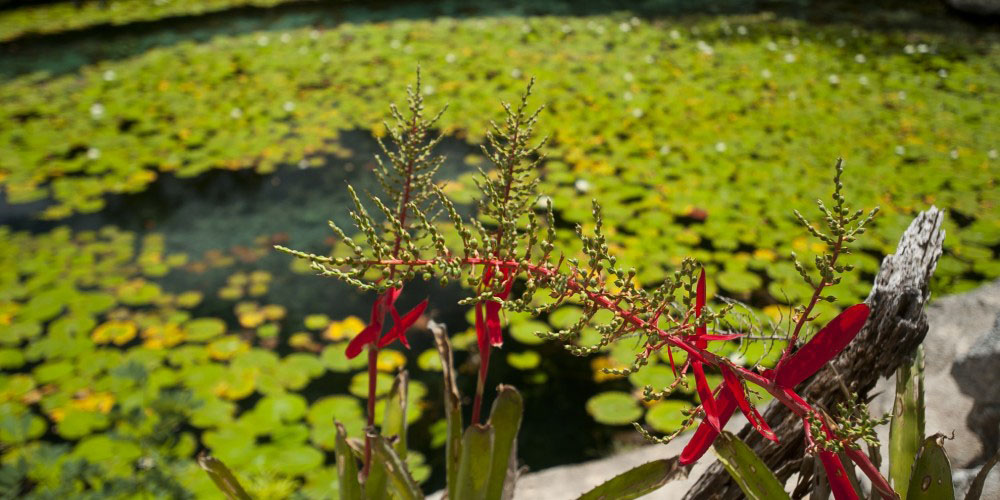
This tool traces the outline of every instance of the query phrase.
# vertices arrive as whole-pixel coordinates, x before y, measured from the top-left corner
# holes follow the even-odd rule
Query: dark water
[[[111,225],[137,234],[136,244],[140,246],[143,234],[163,234],[166,254],[186,253],[191,261],[213,251],[240,256],[256,249],[261,255],[243,260],[237,257],[234,265],[195,272],[181,267],[156,280],[168,293],[199,289],[206,299],[191,312],[197,317],[214,316],[236,325],[233,301],[220,299],[215,293],[234,272],[268,271],[272,276],[267,295],[246,298],[262,304],[282,304],[289,312],[281,322],[282,336],[301,329],[306,314],[322,313],[336,319],[352,315],[366,318],[372,298],[334,279],[290,271],[291,257],[268,248],[274,240],[292,248],[319,253],[329,252],[333,235],[326,222],[331,219],[347,230],[352,227],[348,212],[353,206],[346,189],[348,182],[359,192],[381,192],[371,172],[377,144],[367,132],[345,132],[339,143],[353,152],[349,158],[326,157],[324,166],[301,169],[295,165],[284,165],[271,175],[249,171],[214,170],[190,179],[163,174],[142,193],[106,196],[106,207],[100,211],[51,222],[36,218],[51,200],[25,205],[7,205],[0,192],[0,225],[40,234],[60,225],[83,231]],[[586,399],[597,392],[588,360],[571,356],[558,344],[531,346],[544,358],[539,369],[528,373],[508,367],[505,354],[527,348],[510,339],[503,349],[492,356],[488,388],[503,382],[517,387],[525,395],[526,414],[519,440],[519,457],[532,470],[581,461],[607,453],[613,438],[608,428],[597,425],[585,411]],[[429,492],[444,487],[444,451],[430,449],[429,425],[443,416],[441,375],[416,371],[416,354],[434,346],[429,333],[412,332],[408,363],[412,378],[429,386],[423,418],[411,429],[410,446],[425,454],[434,474],[424,486]],[[466,294],[456,284],[443,289],[435,283],[418,280],[407,286],[399,305],[405,309],[427,296],[431,299],[428,313],[455,333],[468,329],[464,309],[455,302]],[[436,150],[448,158],[438,175],[439,179],[453,178],[473,168],[460,161],[479,147],[446,138]],[[345,393],[352,375],[328,372],[305,387],[303,394],[310,402],[331,393]],[[467,398],[474,394],[476,366],[472,352],[457,352],[460,390]],[[254,396],[240,402],[242,410],[254,406]],[[279,352],[288,353],[287,343],[279,341]],[[485,400],[484,411],[492,400],[491,390]],[[465,418],[468,423],[472,406],[467,404]]]

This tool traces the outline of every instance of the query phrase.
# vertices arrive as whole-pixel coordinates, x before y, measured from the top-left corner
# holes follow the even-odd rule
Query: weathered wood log
[[[901,237],[896,253],[885,258],[866,302],[872,309],[868,322],[853,342],[832,362],[804,383],[799,392],[808,402],[828,410],[832,409],[850,394],[858,394],[864,401],[880,376],[890,376],[923,340],[928,329],[924,308],[930,296],[928,285],[940,255],[945,234],[941,227],[943,213],[934,206],[918,215]],[[765,440],[748,424],[738,434],[775,472],[779,480],[786,481],[793,473],[800,472],[799,485],[794,496],[801,499],[811,487],[812,459],[803,460],[805,444],[801,421],[782,405],[772,404],[763,415],[779,438],[780,444]],[[722,499],[742,498],[742,492],[722,466],[716,461],[685,495],[685,500]]]

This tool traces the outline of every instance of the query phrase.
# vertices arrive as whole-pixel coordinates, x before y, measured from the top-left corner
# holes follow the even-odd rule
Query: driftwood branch
[[[829,410],[846,399],[845,390],[866,399],[879,377],[891,375],[923,340],[928,329],[924,308],[929,298],[929,282],[941,254],[944,232],[941,228],[943,213],[934,206],[918,215],[900,239],[896,253],[885,257],[867,301],[872,311],[866,325],[855,340],[832,362],[807,381],[798,392],[814,405]],[[800,420],[783,406],[772,404],[763,415],[779,437],[780,445],[765,440],[748,424],[738,434],[775,472],[779,480],[785,481],[794,473],[800,473],[796,497],[803,497],[811,487],[812,459],[803,460],[805,442]],[[685,495],[685,500],[722,499],[742,498],[742,492],[722,466],[716,461]]]

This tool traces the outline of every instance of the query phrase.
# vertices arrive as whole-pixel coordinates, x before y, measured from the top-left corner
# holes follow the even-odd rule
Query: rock
[[[1000,314],[996,315],[992,329],[977,339],[968,351],[954,362],[951,369],[952,374],[962,392],[972,397],[975,401],[966,421],[969,428],[978,435],[983,449],[983,458],[992,456],[1000,446],[1000,387],[996,382],[1000,377]]]
[[[575,498],[608,480],[632,468],[657,459],[673,457],[679,455],[687,441],[687,434],[666,445],[650,445],[609,457],[580,464],[554,467],[522,476],[517,483],[515,491],[515,499],[554,499]],[[710,452],[701,460],[695,464],[687,478],[675,480],[643,498],[653,500],[671,500],[680,498],[694,483],[697,478],[714,462],[714,455]],[[731,432],[738,432],[747,421],[740,415],[735,415],[725,427]]]
[[[968,353],[985,331],[989,330],[1000,310],[1000,280],[964,294],[944,297],[933,302],[927,309],[929,329],[923,344],[925,355],[925,399],[926,435],[941,433],[950,436],[954,433],[954,439],[945,441],[945,448],[954,468],[973,466],[983,462],[983,447],[978,434],[966,420],[973,411],[975,400],[963,392],[952,374],[952,365]],[[895,381],[893,377],[880,380],[873,393],[878,395],[870,406],[872,413],[881,415],[892,410]],[[883,457],[887,457],[888,425],[877,428],[882,446]]]
[[[967,469],[957,469],[953,471],[953,486],[955,493],[955,498],[960,499],[965,497],[973,481],[983,466]],[[982,500],[1000,499],[1000,466],[994,466],[988,474],[980,498]]]
[[[951,372],[963,393],[967,394],[979,402],[988,403],[1000,403],[1000,386],[996,383],[1000,378],[1000,314],[998,314],[990,331],[978,338],[968,351],[956,360],[952,366]]]

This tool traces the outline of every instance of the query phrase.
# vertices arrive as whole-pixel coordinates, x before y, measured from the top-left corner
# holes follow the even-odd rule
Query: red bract
[[[858,465],[862,472],[866,474],[872,482],[873,487],[878,490],[884,500],[899,500],[899,495],[894,492],[889,484],[870,460],[864,453],[856,449],[849,447],[845,447],[845,454]]]
[[[499,314],[501,307],[501,303],[490,301],[485,304],[486,312],[486,331],[490,345],[496,347],[501,347],[503,343],[501,324]],[[509,296],[513,281],[511,277],[512,270],[504,267],[502,271],[504,279],[504,291],[495,297],[505,301]]]
[[[819,455],[827,476],[828,482],[836,500],[856,500],[859,498],[841,461],[836,453],[825,450],[820,450]],[[828,440],[833,439],[834,436],[824,422],[822,429]]]
[[[761,435],[768,439],[777,443],[778,440],[775,434],[769,427],[766,422],[760,414],[754,407],[750,405],[745,396],[743,385],[732,370],[727,365],[723,364],[720,367],[726,387],[731,394],[735,397],[737,405],[748,420]]]
[[[372,307],[370,314],[370,322],[362,331],[351,340],[345,352],[346,359],[351,359],[359,355],[367,344],[376,344],[379,348],[384,347],[398,338],[404,346],[409,347],[405,334],[406,330],[418,319],[427,306],[427,299],[423,301],[401,318],[394,305],[402,291],[402,288],[391,288],[384,293],[378,296]],[[392,316],[394,325],[392,329],[383,337],[379,339],[384,323],[385,316],[387,312]]]
[[[701,400],[706,419],[716,431],[721,432],[719,417],[712,390],[709,386],[704,373],[703,362],[699,360],[692,360],[692,367],[694,372],[697,391]],[[705,272],[702,268],[698,283],[697,282],[695,313],[696,318],[700,317],[706,301],[706,293]],[[707,347],[707,326],[696,326],[696,335],[694,342],[696,347],[703,349]]]
[[[703,456],[721,432],[706,421],[703,421],[681,453],[680,458],[680,464],[685,465],[694,463]],[[727,388],[723,387],[715,401],[719,419],[719,426],[724,427],[735,411],[737,404],[735,398]]]
[[[823,450],[819,452],[820,458],[827,476],[830,487],[836,500],[856,500],[859,498],[852,485],[845,469],[839,458],[835,453]]]
[[[780,361],[775,369],[775,384],[784,387],[794,387],[813,374],[842,351],[859,332],[867,320],[870,310],[867,305],[862,303],[850,307],[823,327],[809,342],[790,356]]]
[[[381,338],[378,344],[379,348],[384,347],[398,338],[405,347],[409,348],[408,341],[405,336],[405,332],[412,326],[425,310],[428,304],[428,300],[424,299],[401,318],[394,308],[391,309],[393,317],[394,325],[391,331]]]

